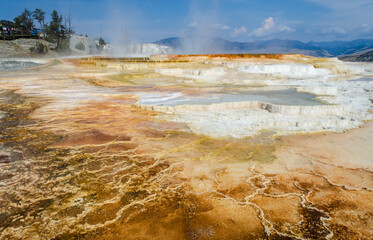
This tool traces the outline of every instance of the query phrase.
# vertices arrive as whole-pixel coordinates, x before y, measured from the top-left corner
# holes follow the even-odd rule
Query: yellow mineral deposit
[[[58,63],[48,62],[37,68],[0,73],[0,143],[0,239],[7,239],[371,239],[373,232],[373,124],[367,120],[371,117],[361,94],[358,102],[349,107],[343,101],[354,88],[373,90],[368,80],[364,86],[354,86],[356,82],[339,79],[360,79],[364,74],[339,61],[313,58],[297,55],[277,55],[219,55],[159,56],[135,59],[93,58],[62,60]],[[259,87],[281,98],[281,91],[288,88],[319,89],[330,90],[319,95],[309,108],[303,106],[306,95],[301,95],[297,109],[271,112],[271,106],[289,106],[254,99],[268,104],[261,108],[248,107],[250,100],[238,107],[202,107],[202,111],[195,111],[200,97],[211,96],[219,103],[226,101],[234,102],[236,95],[257,91]],[[334,82],[340,87],[336,90],[330,85],[302,85],[303,81],[290,76],[294,68],[307,73],[312,84]],[[157,107],[166,106],[170,109],[184,106],[184,111],[156,111]],[[324,104],[340,107],[343,111],[324,110]],[[290,70],[284,73],[276,68],[287,64]],[[360,111],[361,115],[355,115],[354,109]],[[220,95],[234,92],[227,97]]]

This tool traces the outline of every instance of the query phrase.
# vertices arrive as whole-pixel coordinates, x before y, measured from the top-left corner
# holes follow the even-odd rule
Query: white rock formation
[[[293,78],[304,78],[326,75],[330,74],[331,72],[330,70],[323,68],[316,68],[312,65],[300,64],[268,64],[264,65],[250,65],[238,67],[237,71],[241,72],[255,74],[261,74],[275,76]]]
[[[215,64],[212,68],[194,69],[162,69],[154,70],[158,73],[165,75],[199,80],[217,84],[225,83],[238,84],[262,84],[276,88],[280,87],[293,88],[300,92],[315,94],[319,100],[323,101],[326,105],[308,106],[297,106],[279,105],[256,101],[242,102],[219,102],[208,105],[186,105],[167,106],[151,105],[151,101],[146,105],[138,103],[137,107],[153,110],[164,113],[160,118],[174,121],[187,123],[190,130],[196,133],[220,137],[229,136],[238,138],[257,134],[263,131],[272,131],[278,134],[309,133],[307,132],[330,131],[340,132],[361,126],[364,120],[373,120],[373,81],[351,81],[346,79],[354,79],[364,77],[372,77],[373,65],[360,65],[344,63],[332,59],[331,63],[323,60],[322,65],[326,68],[316,68],[312,65],[292,63],[279,64],[247,63],[242,62],[227,68],[227,65],[219,67]],[[335,70],[332,64],[337,64],[339,70]],[[348,75],[354,73],[359,75]],[[230,81],[225,80],[230,77]],[[263,77],[264,73],[267,77]]]
[[[92,39],[92,38],[76,35],[71,35],[70,42],[70,49],[74,54],[81,55],[97,54],[98,53],[97,44],[96,40]]]
[[[160,54],[170,54],[172,50],[172,49],[166,46],[150,43],[138,43],[134,44],[129,44],[122,46],[117,46],[109,45],[104,53],[107,55],[117,57],[148,57],[149,55]]]

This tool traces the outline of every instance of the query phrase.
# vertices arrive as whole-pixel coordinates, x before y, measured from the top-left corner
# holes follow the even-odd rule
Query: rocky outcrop
[[[357,57],[354,61],[357,62],[373,62],[373,51],[369,51],[369,52],[363,54]]]
[[[6,41],[0,40],[0,57],[28,57],[38,55],[45,55],[52,56],[55,54],[49,50],[56,48],[56,44],[51,43],[43,40],[41,39],[24,39],[20,38],[12,41]]]
[[[371,49],[369,49],[362,52],[363,53],[358,53],[350,55],[339,56],[338,59],[343,61],[356,62],[372,62],[373,60],[373,50]]]

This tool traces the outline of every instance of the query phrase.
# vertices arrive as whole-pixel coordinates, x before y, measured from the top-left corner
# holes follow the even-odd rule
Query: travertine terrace
[[[372,91],[373,64],[345,64],[335,59],[320,59],[297,55],[274,55],[169,55],[146,58],[119,59],[98,57],[44,61],[44,65],[22,70],[0,72],[0,120],[0,239],[371,239],[373,235],[373,157]]]

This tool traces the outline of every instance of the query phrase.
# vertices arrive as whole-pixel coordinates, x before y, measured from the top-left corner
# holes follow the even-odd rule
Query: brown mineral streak
[[[9,76],[1,74],[0,110],[5,113],[0,125],[0,239],[373,239],[373,195],[372,142],[373,124],[369,121],[364,127],[341,134],[325,133],[276,137],[266,134],[240,139],[207,137],[190,133],[185,124],[162,121],[156,118],[159,113],[134,107],[134,97],[129,94],[121,95],[115,87],[123,85],[90,84],[99,74],[106,71],[105,66],[106,62],[117,63],[119,59],[90,58],[77,60],[64,60],[61,64],[28,71],[27,76],[22,72],[16,72]],[[220,58],[256,58],[281,59],[302,57],[301,55],[244,55],[168,56],[169,64],[179,60],[192,61]],[[153,64],[150,60],[132,59],[128,63],[142,61],[146,64]],[[120,81],[99,76],[100,81]]]

